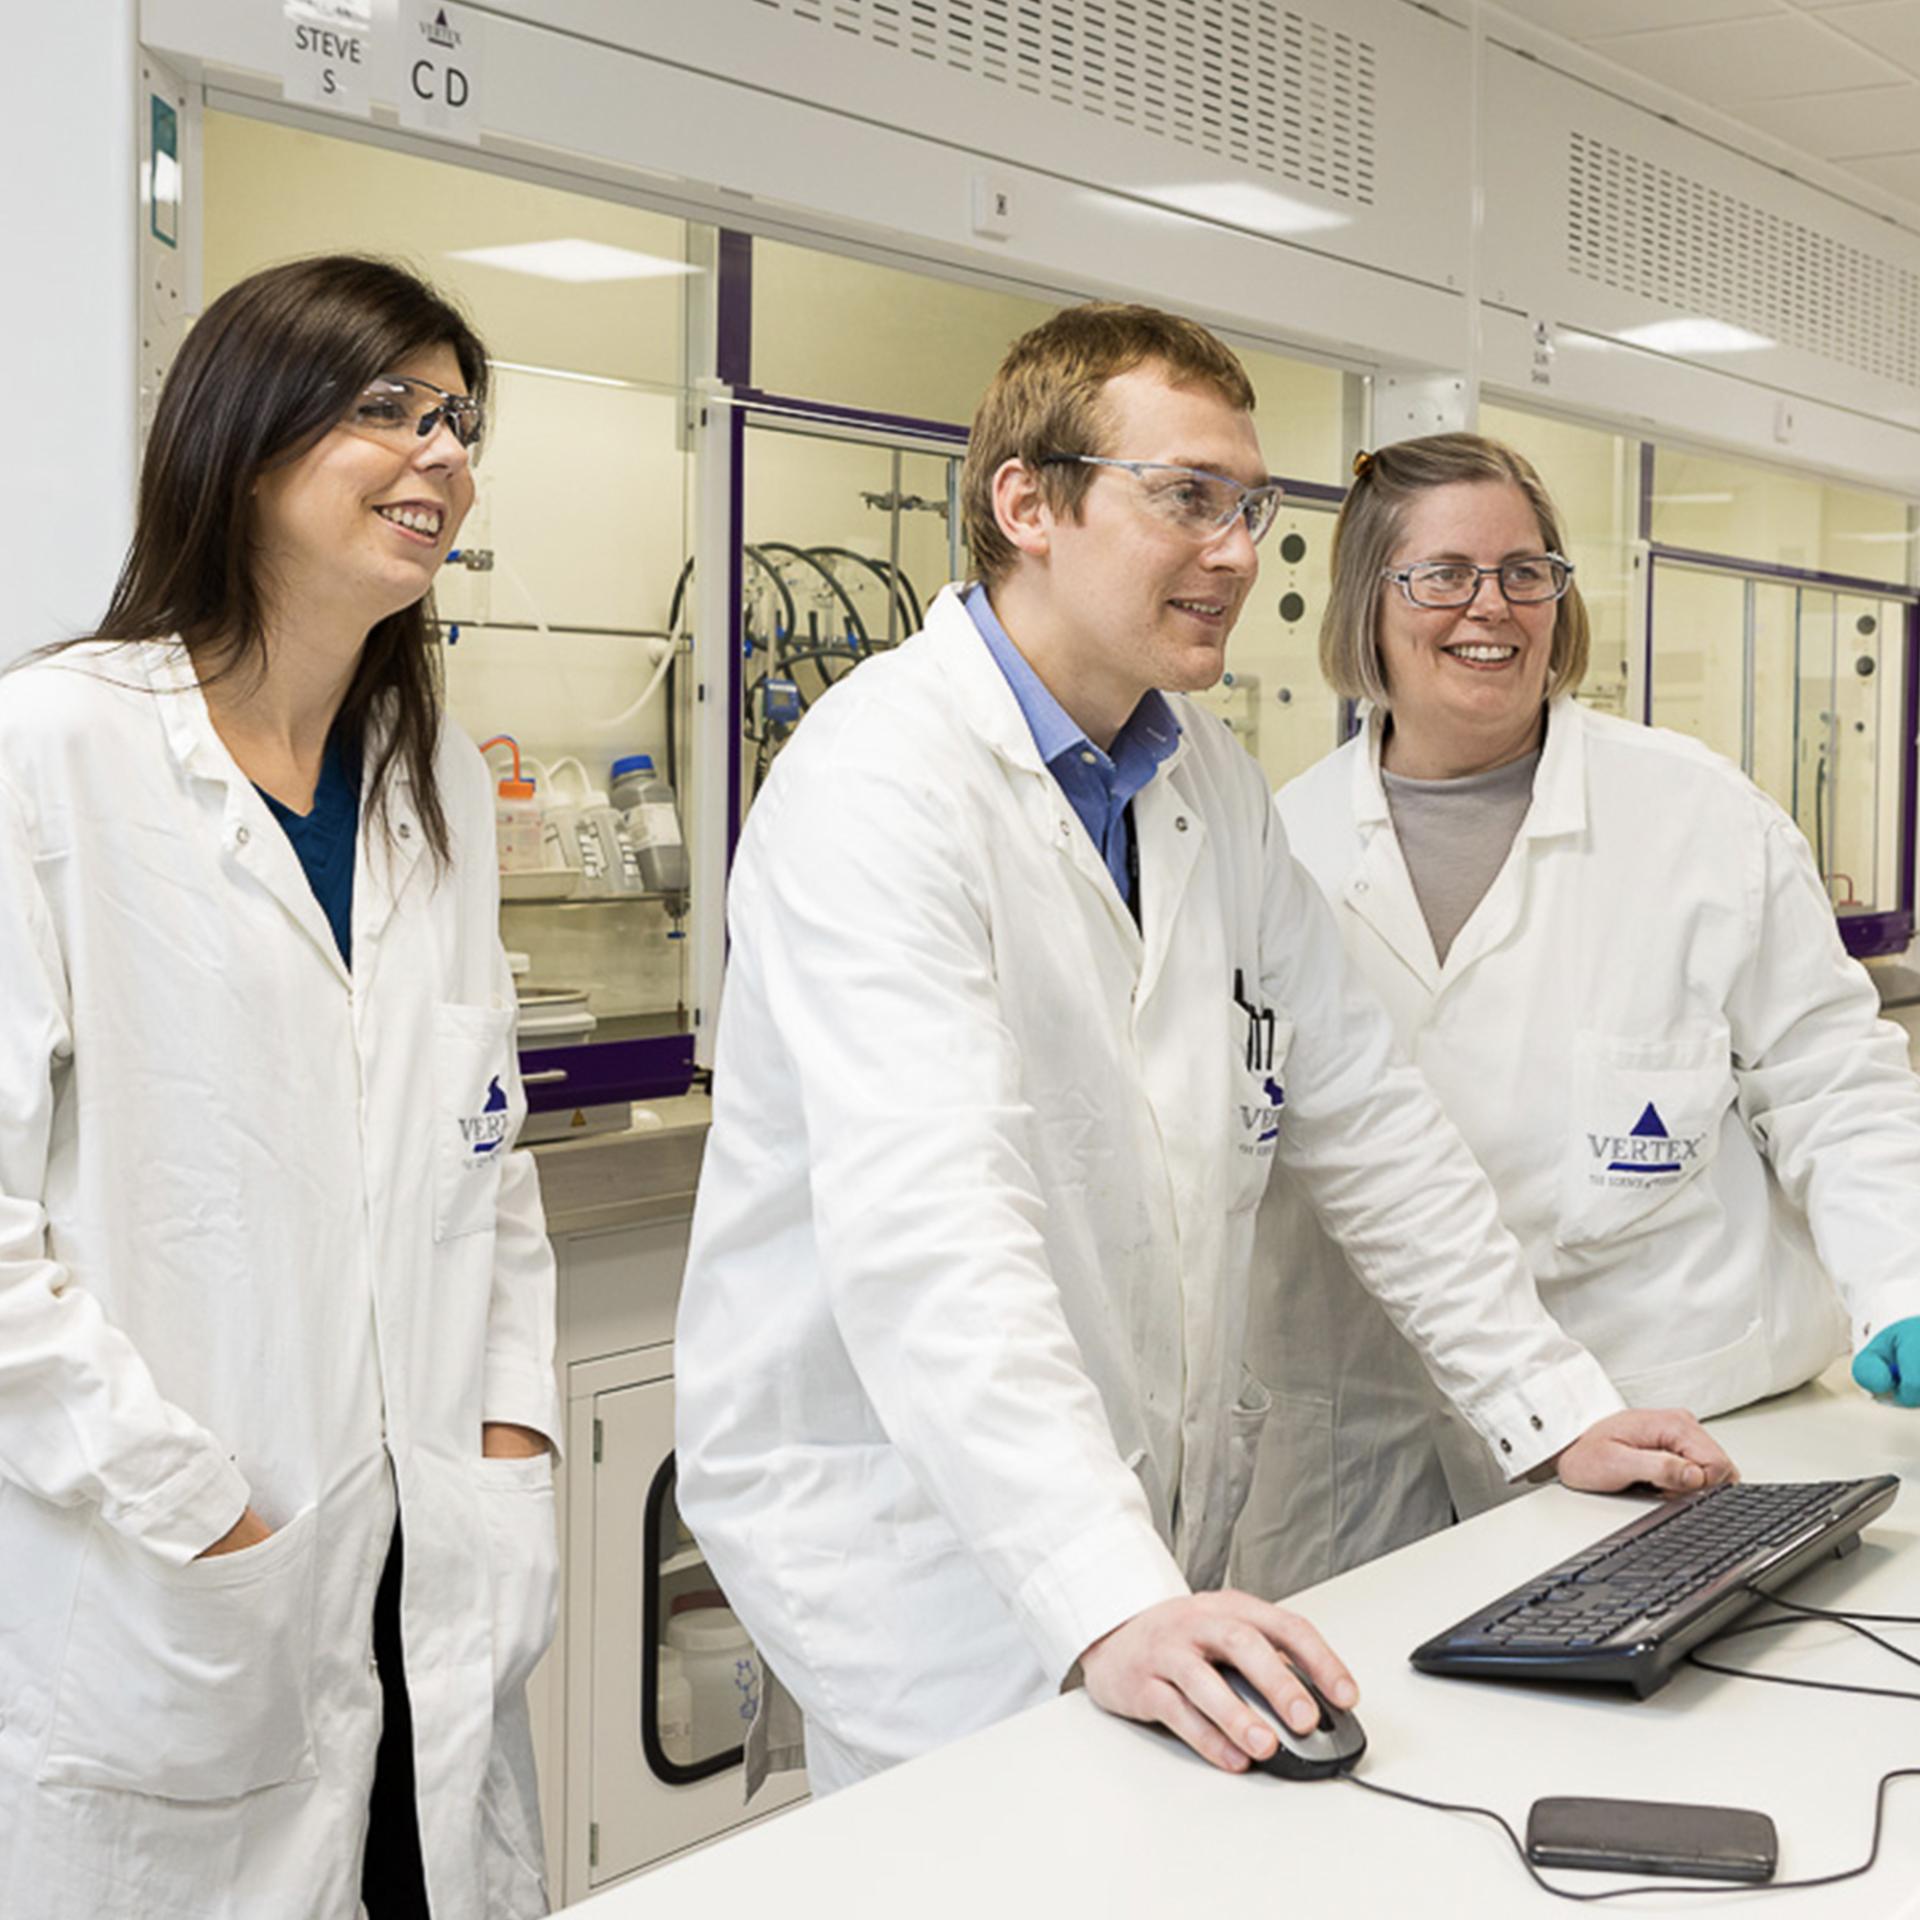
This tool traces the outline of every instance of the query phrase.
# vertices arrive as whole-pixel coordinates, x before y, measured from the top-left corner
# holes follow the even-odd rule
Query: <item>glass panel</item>
[[[752,382],[761,391],[964,426],[970,424],[981,395],[1013,340],[1058,310],[1055,304],[756,237],[753,246]],[[1348,379],[1341,371],[1235,343],[1257,392],[1256,418],[1269,464],[1276,473],[1331,483],[1343,482],[1349,453],[1344,422]]]
[[[1653,619],[1656,644],[1651,717],[1653,722],[1693,736],[1739,764],[1747,763],[1745,728],[1749,602],[1749,583],[1736,576],[1663,565],[1656,571]]]
[[[652,1772],[671,1785],[684,1785],[738,1762],[759,1701],[763,1677],[759,1655],[718,1587],[691,1532],[677,1512],[675,1461],[670,1454],[659,1470],[647,1501],[645,1575],[651,1586],[644,1614],[653,1635],[642,1654],[652,1667],[642,1694],[642,1745]]]
[[[1897,603],[1837,594],[1826,611],[1823,655],[1830,670],[1815,717],[1821,714],[1825,779],[1816,784],[1815,848],[1839,912],[1890,909],[1899,905],[1897,800],[1902,774],[1899,751],[1904,656],[1902,607]],[[1822,621],[1816,616],[1811,624],[1819,635]]]
[[[752,378],[762,391],[965,426],[1012,340],[1058,310],[1053,304],[757,237],[753,244]]]
[[[1889,911],[1903,904],[1899,856],[1905,769],[1901,759],[1907,654],[1905,603],[1663,562],[1655,570],[1653,720],[1699,739],[1738,763],[1792,815],[1806,836],[1840,913]]]
[[[1721,457],[1662,448],[1656,451],[1651,524],[1655,543],[1814,572],[1836,573],[1902,584],[1909,580],[1911,517],[1907,501]]]
[[[1586,703],[1617,715],[1626,713],[1633,542],[1636,538],[1639,443],[1619,434],[1502,407],[1481,406],[1481,431],[1514,447],[1535,465],[1563,519],[1568,549],[1591,620],[1592,640],[1588,670],[1578,696]]]
[[[206,298],[262,266],[306,252],[374,250],[412,261],[465,308],[494,356],[495,400],[472,513],[435,596],[447,628],[446,683],[451,715],[475,740],[510,735],[536,794],[502,808],[503,938],[522,970],[522,1047],[535,1049],[680,1032],[687,1026],[684,807],[691,676],[674,670],[675,640],[692,622],[680,585],[691,548],[692,459],[685,446],[686,342],[683,313],[698,231],[665,216],[358,143],[213,112],[206,115]],[[637,754],[652,760],[651,784],[612,785],[613,762]],[[511,745],[491,755],[501,778],[513,772]],[[485,261],[479,249],[545,247]],[[611,278],[575,279],[588,265]]]
[[[1260,549],[1261,572],[1228,647],[1228,671],[1219,686],[1196,697],[1199,703],[1220,715],[1260,763],[1270,786],[1277,787],[1315,763],[1338,744],[1339,704],[1321,677],[1318,655],[1320,625],[1329,592],[1333,510],[1285,504]]]
[[[909,636],[940,587],[965,570],[965,560],[953,522],[960,455],[790,425],[755,422],[745,437],[743,498],[746,554],[743,569],[743,806],[750,803],[778,752],[814,700],[861,661]]]
[[[672,385],[682,381],[689,225],[623,204],[212,110],[204,117],[204,282],[209,297],[261,266],[305,253],[332,250],[381,253],[414,263],[471,314],[493,354],[503,361]],[[464,257],[479,249],[528,248],[503,266]]]
[[[1234,343],[1257,394],[1254,418],[1269,470],[1281,476],[1345,487],[1354,450],[1347,424],[1352,377],[1335,369]]]

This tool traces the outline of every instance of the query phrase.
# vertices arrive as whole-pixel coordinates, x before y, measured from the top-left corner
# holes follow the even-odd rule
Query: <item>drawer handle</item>
[[[566,1081],[569,1077],[568,1069],[549,1069],[522,1074],[522,1083],[524,1087],[553,1084]]]

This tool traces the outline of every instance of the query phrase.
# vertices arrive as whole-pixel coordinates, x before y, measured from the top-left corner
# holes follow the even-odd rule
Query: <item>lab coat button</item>
[[[1176,831],[1185,833],[1188,829],[1188,820],[1186,816],[1176,816],[1174,823]]]
[[[397,833],[402,840],[407,840],[411,838],[412,829],[410,823],[403,821],[398,824]]]
[[[1500,1451],[1504,1454],[1510,1454],[1512,1451],[1512,1445],[1510,1441],[1504,1437],[1499,1440]]]
[[[236,845],[244,847],[250,842],[250,829],[243,824],[236,829],[235,838]]]
[[[1353,891],[1357,894],[1363,894],[1369,891],[1369,883],[1364,880],[1358,880],[1354,882]]]
[[[1537,1432],[1543,1429],[1543,1420],[1537,1413],[1530,1417],[1530,1423],[1533,1430]]]

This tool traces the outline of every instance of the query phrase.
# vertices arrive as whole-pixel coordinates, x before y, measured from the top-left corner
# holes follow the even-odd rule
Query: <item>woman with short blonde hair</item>
[[[1851,1346],[1860,1385],[1904,1406],[1920,1405],[1920,1085],[1864,971],[1845,954],[1820,874],[1795,823],[1738,771],[1690,739],[1591,712],[1571,698],[1585,668],[1589,632],[1557,511],[1532,466],[1497,441],[1453,432],[1363,454],[1337,527],[1321,658],[1334,689],[1365,704],[1359,734],[1276,796],[1289,843],[1330,900],[1349,952],[1489,1177],[1551,1313],[1599,1358],[1628,1402],[1718,1413],[1805,1382]],[[1400,1334],[1354,1278],[1281,1169],[1261,1209],[1250,1356],[1277,1399],[1234,1553],[1236,1584],[1284,1595],[1494,1501],[1504,1492],[1447,1414]]]

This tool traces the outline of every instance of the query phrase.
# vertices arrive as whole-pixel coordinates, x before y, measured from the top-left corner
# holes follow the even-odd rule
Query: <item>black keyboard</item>
[[[1489,1604],[1413,1651],[1414,1666],[1435,1674],[1623,1683],[1644,1699],[1664,1684],[1687,1652],[1825,1557],[1857,1547],[1861,1529],[1890,1506],[1899,1490],[1897,1475],[1815,1483],[1736,1484],[1684,1497],[1635,1520]]]

